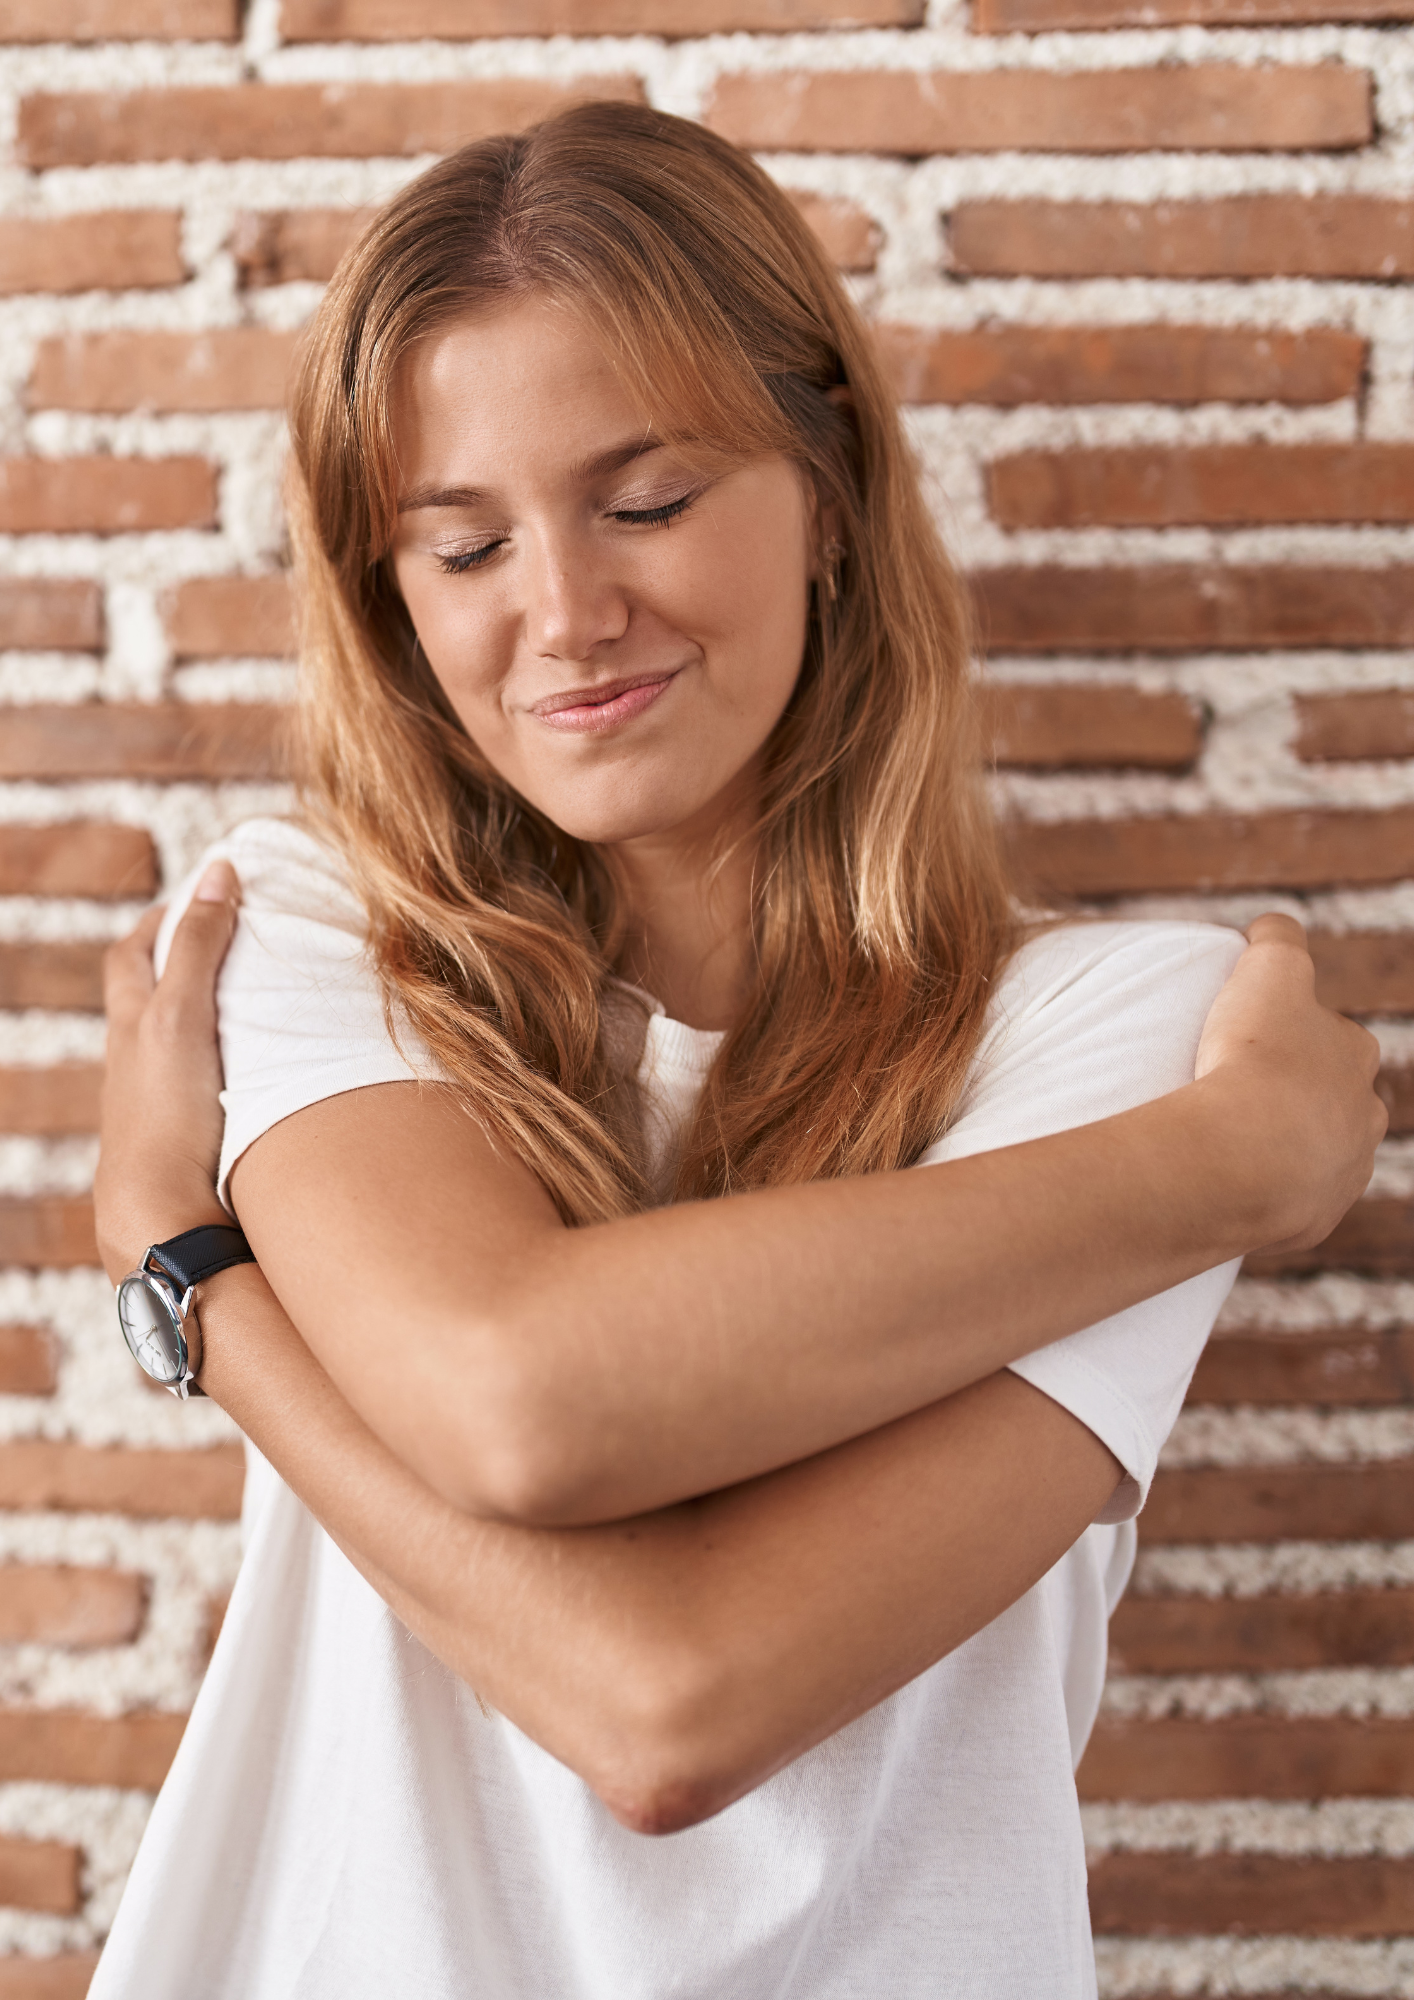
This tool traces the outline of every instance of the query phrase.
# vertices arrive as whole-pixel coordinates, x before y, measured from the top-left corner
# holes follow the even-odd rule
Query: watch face
[[[170,1385],[180,1380],[185,1359],[185,1343],[177,1310],[157,1282],[143,1274],[133,1274],[123,1280],[118,1289],[118,1310],[123,1336],[138,1365],[156,1381]]]

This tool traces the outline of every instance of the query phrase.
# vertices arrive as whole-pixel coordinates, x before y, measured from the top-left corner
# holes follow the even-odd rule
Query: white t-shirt
[[[1115,1452],[1127,1475],[1104,1515],[1040,1583],[965,1645],[712,1820],[666,1839],[626,1832],[579,1778],[476,1698],[405,1629],[262,1459],[251,1452],[245,1506],[246,1553],[215,1655],[137,1859],[90,1997],[97,2000],[886,2000],[1089,2000],[1096,1990],[1073,1767],[1093,1721],[1104,1675],[1106,1622],[1132,1564],[1134,1516],[1235,1267],[1226,1266],[1025,1358],[1015,1370],[1082,1419]],[[1190,1079],[1203,1016],[1242,948],[1237,935],[1198,924],[1080,925],[1046,933],[1023,949],[1002,979],[969,1092],[949,1132],[924,1158],[943,1161],[1082,1123],[1150,1099]],[[219,844],[240,871],[246,901],[220,992],[227,1126],[221,1173],[273,1123],[329,1095],[415,1075],[425,1056],[393,1046],[362,947],[362,915],[334,865],[307,834],[264,820]],[[658,1014],[650,1020],[640,1075],[665,1152],[689,1110],[720,1040]]]

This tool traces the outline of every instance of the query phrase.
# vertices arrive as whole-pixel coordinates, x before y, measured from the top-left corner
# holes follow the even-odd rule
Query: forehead
[[[649,429],[648,414],[636,406],[583,313],[535,293],[493,312],[454,321],[415,345],[399,371],[393,401],[395,435],[404,485],[412,485],[444,468],[486,474],[489,461],[578,461],[586,445],[606,430]],[[452,463],[469,455],[481,462],[475,467]]]

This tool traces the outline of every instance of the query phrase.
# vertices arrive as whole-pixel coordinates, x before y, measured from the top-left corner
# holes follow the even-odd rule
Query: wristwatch
[[[232,1265],[257,1261],[243,1233],[238,1227],[213,1224],[194,1228],[147,1249],[137,1268],[121,1281],[116,1294],[122,1335],[134,1359],[147,1375],[183,1400],[202,1392],[194,1379],[201,1365],[200,1326],[190,1307],[197,1285]]]

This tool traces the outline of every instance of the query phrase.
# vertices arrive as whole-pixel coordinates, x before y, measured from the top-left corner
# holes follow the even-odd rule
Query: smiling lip
[[[584,733],[605,731],[644,712],[670,684],[678,670],[674,669],[660,673],[626,678],[547,697],[533,705],[532,713],[554,729]]]

